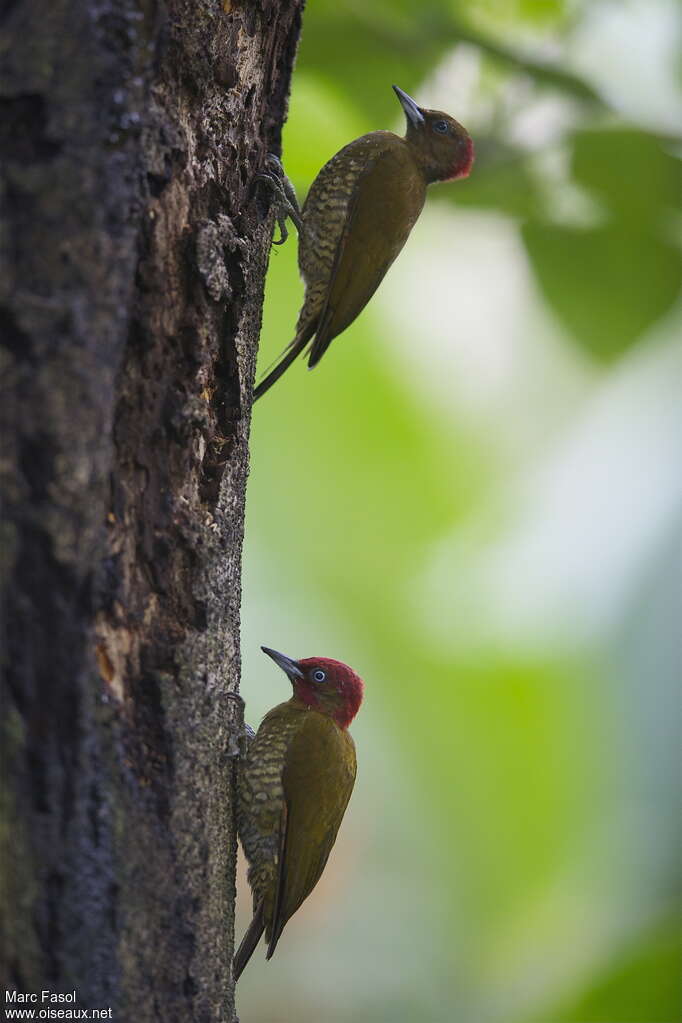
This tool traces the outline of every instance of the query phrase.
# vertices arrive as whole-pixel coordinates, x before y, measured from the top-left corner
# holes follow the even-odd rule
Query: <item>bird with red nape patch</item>
[[[264,932],[267,943],[266,959],[272,957],[285,924],[314,888],[321,875],[335,840],[356,779],[355,745],[347,729],[362,703],[364,687],[361,679],[350,667],[334,659],[315,657],[296,660],[265,646],[261,648],[286,673],[294,688],[292,698],[270,710],[250,743],[238,776],[237,818],[239,835],[249,865],[248,878],[253,897],[253,918],[233,961],[236,982]]]
[[[270,157],[269,173],[258,176],[279,195],[278,220],[285,240],[284,221],[289,214],[299,229],[298,267],[305,284],[305,295],[294,338],[275,367],[255,386],[254,399],[261,397],[307,347],[309,369],[317,364],[334,338],[347,328],[363,310],[405,243],[423,207],[428,184],[467,178],[474,160],[473,142],[464,127],[443,111],[421,108],[410,96],[394,85],[394,90],[406,116],[407,130],[404,137],[379,129],[350,142],[325,164],[312,184],[302,211],[298,210],[295,193],[276,158]]]

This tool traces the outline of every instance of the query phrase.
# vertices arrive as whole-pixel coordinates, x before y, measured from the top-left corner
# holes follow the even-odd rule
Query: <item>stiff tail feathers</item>
[[[263,902],[261,901],[256,909],[252,920],[234,957],[233,966],[234,981],[236,983],[248,962],[260,940],[264,930]]]
[[[284,351],[281,359],[274,367],[257,385],[254,390],[254,401],[261,397],[275,383],[298,356],[302,352],[315,331],[315,320],[302,329]]]

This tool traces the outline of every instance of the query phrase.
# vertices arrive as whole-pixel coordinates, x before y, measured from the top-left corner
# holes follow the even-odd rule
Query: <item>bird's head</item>
[[[462,125],[449,115],[440,111],[423,109],[405,92],[394,85],[394,90],[406,115],[407,127],[405,138],[425,176],[428,183],[439,181],[448,181],[469,176],[474,159],[474,148],[472,140]]]
[[[263,646],[261,649],[278,664],[290,679],[294,690],[294,696],[310,707],[333,718],[343,728],[347,728],[359,709],[363,698],[364,686],[362,679],[349,667],[342,662],[328,658],[315,657],[295,660],[277,651]]]

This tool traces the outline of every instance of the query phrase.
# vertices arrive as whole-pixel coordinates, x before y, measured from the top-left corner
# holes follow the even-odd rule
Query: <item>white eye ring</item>
[[[313,673],[313,677],[316,682],[320,683],[325,681],[326,677],[325,672],[319,669]]]

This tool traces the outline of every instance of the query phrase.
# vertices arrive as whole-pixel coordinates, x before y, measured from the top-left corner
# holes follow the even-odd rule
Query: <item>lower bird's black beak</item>
[[[273,649],[263,646],[260,648],[283,670],[292,681],[295,679],[302,679],[304,676],[297,662],[291,658]]]
[[[397,86],[393,85],[392,87],[398,98],[409,122],[418,127],[424,123],[424,116],[421,109],[411,97]]]

